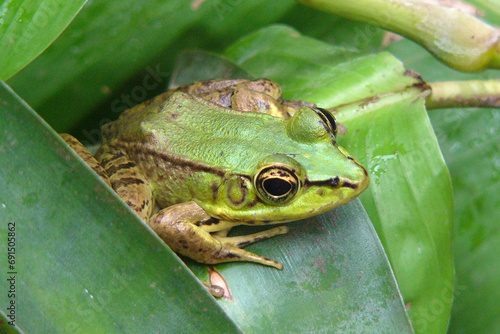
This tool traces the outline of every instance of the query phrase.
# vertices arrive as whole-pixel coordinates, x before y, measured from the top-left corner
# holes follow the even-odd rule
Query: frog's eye
[[[265,167],[258,172],[254,179],[255,186],[260,197],[269,204],[283,204],[293,199],[300,189],[300,182],[298,177],[294,171],[282,165],[278,165],[276,166],[269,166]]]
[[[333,115],[327,110],[322,108],[317,107],[313,109],[319,116],[320,116],[328,131],[331,132],[336,138],[337,132],[337,128],[336,121]]]
[[[309,143],[334,139],[337,132],[337,128],[335,119],[329,111],[321,108],[303,106],[294,114],[292,118],[288,120],[287,129],[288,136],[298,142]]]

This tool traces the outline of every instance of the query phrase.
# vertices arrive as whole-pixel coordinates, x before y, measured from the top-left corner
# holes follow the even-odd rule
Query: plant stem
[[[459,70],[466,71],[478,71],[489,67],[494,68],[500,68],[500,31],[472,16],[453,8],[441,6],[430,1],[412,0],[352,0],[348,1],[328,0],[298,0],[298,2],[324,11],[329,12],[351,19],[372,24],[405,36],[424,46],[446,64]]]
[[[472,80],[470,81],[460,81],[440,82],[430,83],[432,91],[431,95],[427,97],[426,102],[427,109],[449,108],[464,107],[500,107],[500,80]]]

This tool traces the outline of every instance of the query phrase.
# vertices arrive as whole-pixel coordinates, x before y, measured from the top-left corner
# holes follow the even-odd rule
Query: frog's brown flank
[[[60,134],[61,138],[74,150],[76,154],[82,158],[92,169],[96,174],[100,176],[102,180],[111,186],[108,176],[104,170],[104,169],[93,156],[77,139],[72,136],[68,134]]]
[[[213,174],[222,177],[226,174],[226,170],[221,168],[214,167],[200,162],[193,161],[176,156],[163,151],[158,150],[152,146],[147,144],[132,142],[121,142],[121,143],[114,145],[118,148],[122,149],[126,151],[133,151],[133,152],[148,156],[148,155],[157,157],[173,165],[189,167],[188,168],[193,171],[199,171]]]
[[[104,145],[96,154],[109,178],[112,187],[121,199],[122,198],[143,220],[149,218],[152,211],[154,201],[152,192],[149,183],[138,167],[135,162],[131,161],[122,151]]]

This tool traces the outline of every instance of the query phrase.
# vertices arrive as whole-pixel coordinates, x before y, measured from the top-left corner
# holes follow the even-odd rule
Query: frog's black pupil
[[[289,182],[280,178],[269,178],[264,181],[263,184],[264,189],[270,194],[277,197],[285,195],[291,190],[292,186]]]

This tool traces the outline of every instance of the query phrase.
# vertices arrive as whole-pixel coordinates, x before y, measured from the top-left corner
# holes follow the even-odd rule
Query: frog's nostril
[[[330,179],[330,183],[329,186],[332,187],[337,187],[339,184],[339,178],[338,176],[334,177],[336,178]]]

